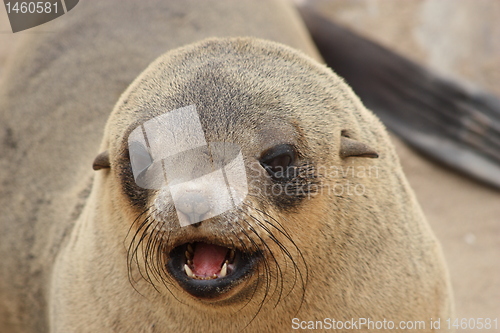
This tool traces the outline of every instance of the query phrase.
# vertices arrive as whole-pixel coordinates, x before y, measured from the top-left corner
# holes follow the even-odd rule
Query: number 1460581
[[[463,329],[471,330],[469,329],[483,330],[481,329],[488,330],[492,329],[497,330],[498,328],[498,318],[493,319],[489,318],[472,318],[450,319],[445,320],[449,329],[453,328],[457,330]]]
[[[44,13],[48,14],[53,13],[58,13],[59,8],[57,2],[52,3],[48,2],[38,1],[40,2],[8,2],[5,4],[8,14],[13,13],[17,13],[15,14],[22,13],[22,14],[29,13],[31,14],[36,13],[40,13],[38,14]]]

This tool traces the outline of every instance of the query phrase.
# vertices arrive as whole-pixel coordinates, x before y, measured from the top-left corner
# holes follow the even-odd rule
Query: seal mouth
[[[229,248],[221,245],[198,241],[183,244],[174,248],[168,255],[167,268],[169,272],[187,292],[196,297],[210,299],[216,298],[221,296],[248,278],[255,269],[260,257],[259,252],[249,253],[233,248]]]

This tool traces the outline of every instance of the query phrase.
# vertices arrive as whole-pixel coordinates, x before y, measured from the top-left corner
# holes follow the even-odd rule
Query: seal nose
[[[197,192],[187,192],[179,198],[176,202],[176,208],[182,213],[189,219],[189,223],[196,227],[198,227],[203,219],[202,216],[210,211],[210,204],[205,196]]]

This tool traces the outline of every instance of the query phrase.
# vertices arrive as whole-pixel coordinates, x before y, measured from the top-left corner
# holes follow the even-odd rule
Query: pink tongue
[[[193,270],[192,270],[195,275],[204,277],[211,276],[220,272],[222,265],[228,251],[228,248],[223,247],[211,244],[201,243],[197,243],[194,249],[193,262]]]

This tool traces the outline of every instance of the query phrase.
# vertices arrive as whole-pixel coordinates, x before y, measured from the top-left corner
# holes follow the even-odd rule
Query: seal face
[[[267,323],[273,320],[265,309],[273,305],[273,311],[289,321],[298,312],[316,317],[320,308],[323,315],[347,318],[355,313],[413,319],[414,308],[423,316],[435,316],[417,298],[408,300],[406,287],[401,289],[401,280],[388,282],[387,271],[398,272],[406,286],[411,285],[426,295],[425,304],[435,301],[435,290],[441,290],[440,299],[447,299],[446,277],[439,252],[416,203],[411,197],[388,137],[380,123],[360,102],[348,87],[326,67],[283,45],[249,38],[207,40],[169,52],[150,65],[123,94],[109,119],[102,147],[105,151],[96,158],[93,169],[100,170],[96,181],[108,199],[102,204],[110,214],[100,222],[117,230],[130,226],[127,238],[129,279],[137,290],[148,292],[152,286],[170,305],[174,300],[199,310],[200,322],[213,319],[212,308],[226,309],[224,325],[218,322],[217,327],[243,328],[258,317]],[[426,267],[436,267],[431,277],[412,262],[416,248]],[[378,167],[375,177],[354,175],[350,169]],[[235,323],[231,318],[232,305],[239,305],[244,323]],[[345,189],[356,180],[362,191],[354,196],[336,189]],[[349,296],[353,286],[364,286],[361,293],[370,294],[372,298]],[[169,322],[177,322],[176,315],[190,312],[169,307]],[[340,296],[333,300],[317,290],[326,289],[328,294]],[[382,283],[385,287],[382,293],[375,292]],[[394,188],[399,188],[400,196],[393,196]],[[282,321],[273,327],[285,327]],[[447,312],[446,303],[439,311]],[[397,302],[386,304],[388,298]]]
[[[123,120],[134,113],[127,130],[118,134],[123,138],[120,145],[110,147],[111,169],[116,169],[122,191],[137,213],[136,230],[129,249],[129,263],[135,260],[142,272],[152,272],[150,280],[173,281],[194,297],[207,300],[223,300],[245,292],[253,293],[265,284],[276,289],[285,288],[283,266],[291,267],[293,283],[286,288],[304,290],[307,272],[301,252],[285,227],[285,216],[298,211],[319,188],[320,181],[302,128],[294,119],[294,110],[286,110],[285,95],[271,84],[263,84],[259,76],[274,72],[271,64],[255,67],[256,61],[251,40],[237,39],[230,43],[227,59],[219,58],[226,47],[218,41],[209,42],[200,48],[209,48],[201,58],[190,46],[163,59],[173,64],[158,63],[138,79],[114,113]],[[267,49],[257,47],[259,60],[291,62],[295,60],[266,55]],[[254,86],[256,91],[244,92],[245,86]],[[160,86],[150,86],[151,80],[161,82]],[[136,90],[141,90],[140,100],[134,97]],[[270,282],[272,275],[282,281]],[[295,67],[305,75],[307,69]],[[100,157],[96,164],[105,165]],[[278,256],[286,258],[281,264]]]
[[[278,271],[279,266],[274,257],[264,254],[270,250],[267,237],[271,237],[279,248],[282,242],[272,234],[277,231],[286,235],[286,231],[278,222],[277,227],[267,219],[277,220],[260,209],[259,214],[269,215],[264,221],[270,226],[260,225],[262,231],[256,232],[253,221],[263,224],[255,214],[255,198],[272,203],[280,212],[296,208],[312,192],[311,185],[317,183],[314,169],[297,147],[296,130],[288,125],[273,126],[273,131],[280,139],[266,138],[268,147],[250,146],[255,153],[249,154],[249,144],[240,149],[241,142],[214,142],[213,127],[206,128],[200,120],[206,116],[203,112],[197,113],[197,108],[193,105],[162,113],[140,124],[128,134],[128,165],[120,175],[126,185],[124,192],[132,201],[142,196],[147,200],[142,205],[147,216],[132,241],[129,256],[137,259],[138,248],[145,243],[146,252],[153,253],[158,244],[161,249],[156,254],[144,256],[145,270],[159,273],[158,279],[170,277],[192,296],[207,301],[224,300],[246,288],[257,288],[250,281],[262,271],[270,275],[268,260],[274,260]],[[93,167],[107,164],[101,160],[106,154],[99,154]],[[259,144],[258,136],[263,131],[256,131],[253,141]],[[131,191],[132,178],[136,183]],[[165,259],[159,262],[152,257]],[[164,238],[168,231],[167,242]]]
[[[132,121],[126,132],[115,134],[123,138],[120,146],[110,148],[117,151],[117,163],[123,191],[133,207],[138,207],[137,229],[129,249],[129,258],[133,258],[149,280],[173,281],[192,296],[205,301],[222,301],[246,294],[256,294],[264,285],[265,291],[259,296],[265,298],[272,294],[278,298],[294,289],[303,295],[307,281],[308,269],[297,241],[289,232],[293,220],[310,220],[309,210],[319,208],[316,197],[325,178],[317,170],[319,161],[330,159],[333,150],[338,160],[352,156],[377,157],[371,148],[346,137],[339,141],[337,151],[330,143],[333,137],[340,138],[343,132],[324,124],[318,126],[315,116],[299,112],[310,107],[311,95],[320,87],[311,70],[321,78],[325,69],[287,48],[270,43],[246,39],[213,40],[171,53],[155,63],[133,84],[115,111],[113,118],[127,119],[134,112]],[[281,87],[286,80],[308,81],[310,87],[307,92],[287,84],[284,92]],[[311,147],[307,133],[316,130],[324,136],[312,135],[321,151]],[[318,103],[318,113],[331,118],[329,106]],[[277,74],[274,67],[286,68],[286,74]]]

